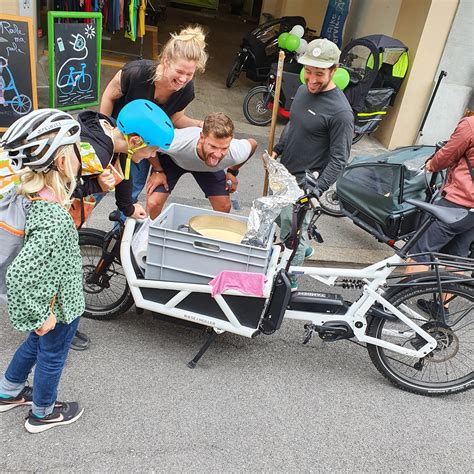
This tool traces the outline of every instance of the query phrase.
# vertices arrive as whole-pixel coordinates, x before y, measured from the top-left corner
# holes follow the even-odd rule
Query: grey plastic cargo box
[[[277,226],[273,226],[268,237],[266,247],[262,248],[228,242],[201,236],[184,230],[177,230],[180,226],[187,225],[191,217],[198,215],[229,215],[224,213],[173,203],[168,206],[160,216],[151,223],[149,230],[145,275],[146,279],[206,284],[223,270],[265,273],[272,249],[273,236]],[[247,222],[247,217],[232,215],[233,219]]]

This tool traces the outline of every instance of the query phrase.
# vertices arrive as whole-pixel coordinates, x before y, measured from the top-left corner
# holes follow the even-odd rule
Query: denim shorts
[[[230,194],[226,188],[226,175],[223,169],[215,172],[198,172],[185,170],[179,166],[167,155],[160,155],[160,163],[166,175],[169,189],[169,191],[165,190],[164,186],[160,185],[153,191],[163,193],[167,193],[172,191],[181,177],[182,176],[187,173],[191,173],[199,186],[204,193],[206,197],[213,196],[226,196]]]

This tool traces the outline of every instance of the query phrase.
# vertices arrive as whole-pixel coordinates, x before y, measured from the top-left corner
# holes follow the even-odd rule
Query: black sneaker
[[[0,398],[0,412],[5,412],[18,406],[31,405],[32,403],[32,395],[33,389],[29,386],[25,386],[23,389],[16,397]]]
[[[423,299],[417,299],[417,306],[425,312],[431,315],[435,320],[439,321],[443,321],[443,311],[444,309],[445,321],[447,325],[451,325],[451,321],[448,307],[443,307],[437,302],[429,300]]]
[[[90,339],[86,334],[81,332],[77,330],[73,339],[70,347],[72,350],[81,351],[85,350],[89,347],[90,343]]]
[[[30,411],[25,423],[26,430],[31,433],[39,433],[60,425],[67,425],[72,423],[79,419],[83,413],[83,408],[81,408],[77,402],[56,402],[56,405],[52,413],[42,418],[37,417]]]

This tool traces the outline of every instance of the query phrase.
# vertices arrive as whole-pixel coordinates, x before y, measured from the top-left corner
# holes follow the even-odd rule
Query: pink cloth
[[[212,287],[212,297],[222,293],[226,290],[229,289],[237,290],[248,295],[261,297],[263,294],[264,286],[266,279],[265,275],[256,273],[248,272],[222,271],[218,276],[209,282]]]

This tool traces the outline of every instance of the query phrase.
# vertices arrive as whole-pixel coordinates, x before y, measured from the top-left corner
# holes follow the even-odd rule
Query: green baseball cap
[[[341,52],[336,44],[324,38],[320,38],[312,41],[307,45],[305,53],[298,59],[298,63],[309,66],[320,68],[328,68],[335,64],[338,64]]]

